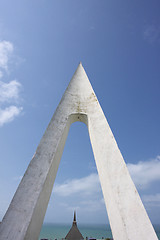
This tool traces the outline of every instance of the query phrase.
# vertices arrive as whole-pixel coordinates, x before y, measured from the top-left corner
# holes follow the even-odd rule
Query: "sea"
[[[44,223],[41,230],[39,238],[39,240],[45,238],[49,240],[56,240],[54,239],[60,240],[66,236],[71,227],[71,225],[62,224],[58,224]],[[82,225],[78,224],[78,227],[84,238],[88,237],[89,238],[103,239],[108,238],[112,238],[112,235],[111,230],[109,225]],[[158,237],[159,240],[160,240],[160,225],[154,225],[154,228]]]

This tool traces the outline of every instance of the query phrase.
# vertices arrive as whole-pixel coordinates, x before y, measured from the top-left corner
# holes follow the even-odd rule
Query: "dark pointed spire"
[[[80,232],[77,226],[76,217],[76,211],[74,211],[73,223],[71,228],[65,238],[67,240],[84,240],[84,238]]]
[[[76,218],[76,211],[74,211],[74,212],[73,225],[77,225]]]

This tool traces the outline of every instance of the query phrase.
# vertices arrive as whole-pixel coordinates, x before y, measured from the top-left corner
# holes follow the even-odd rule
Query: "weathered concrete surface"
[[[114,240],[157,240],[157,238],[137,191],[131,179],[124,161],[110,128],[84,70],[80,63],[64,94],[60,103],[55,112],[30,164],[17,190],[6,214],[0,227],[0,240],[37,240],[46,210],[54,182],[64,146],[71,123],[77,121],[81,121],[87,124],[96,163],[100,180]]]

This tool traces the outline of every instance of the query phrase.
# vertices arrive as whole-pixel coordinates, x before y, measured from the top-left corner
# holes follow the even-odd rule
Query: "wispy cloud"
[[[86,200],[85,201],[80,199],[77,201],[76,202],[74,205],[70,205],[70,203],[65,203],[61,204],[63,208],[64,206],[66,210],[70,212],[73,212],[75,210],[80,210],[82,212],[86,212],[84,213],[89,212],[87,213],[91,212],[91,213],[99,211],[105,208],[105,204],[103,199],[99,198],[95,199],[90,198]]]
[[[0,126],[2,126],[6,123],[13,121],[15,118],[15,117],[19,115],[23,108],[21,107],[14,106],[10,106],[4,109],[0,109]]]
[[[151,160],[142,162],[142,161],[139,162],[135,164],[127,164],[127,166],[134,182],[138,188],[143,189],[149,187],[152,183],[156,181],[160,181],[160,156],[155,157],[157,158]],[[95,173],[90,174],[90,175],[83,178],[68,180],[65,182],[61,184],[56,184],[54,188],[54,193],[55,193],[61,196],[69,196],[76,193],[89,194],[91,195],[95,193],[100,191],[101,187],[100,188],[99,178],[97,174]]]
[[[62,184],[56,184],[53,191],[57,194],[63,196],[68,196],[76,193],[80,193],[84,195],[90,195],[94,193],[99,192],[100,188],[100,186],[99,179],[97,174],[94,173],[86,177],[78,179],[75,179],[69,180]]]
[[[0,78],[2,78],[3,77],[3,73],[0,69]]]
[[[21,85],[17,80],[14,80],[7,83],[0,81],[0,102],[6,102],[17,101],[19,98],[19,96]]]
[[[156,24],[149,24],[151,25],[146,25],[143,32],[144,39],[150,43],[159,42],[160,42],[160,26]]]
[[[101,187],[99,182],[99,178],[97,173],[93,173],[85,177],[68,180],[60,184],[56,184],[53,190],[53,194],[59,199],[58,204],[65,209],[70,212],[76,209],[84,213],[93,213],[103,211],[105,210],[105,206],[103,197],[101,193]],[[157,158],[148,161],[142,162],[142,161],[135,164],[127,164],[127,166],[134,182],[139,189],[147,189],[152,183],[160,180],[160,156],[155,157]],[[141,197],[146,207],[160,206],[160,193],[153,195],[145,195]],[[62,201],[65,199],[65,202]]]
[[[154,195],[143,195],[142,197],[143,201],[147,206],[152,207],[160,207],[160,193],[158,193]]]
[[[159,202],[160,204],[160,193],[158,193],[154,195],[143,195],[143,198],[145,202]]]
[[[96,215],[98,219],[100,213],[103,218],[106,219],[106,209],[102,193],[98,175],[97,173],[93,173],[89,175],[82,178],[77,178],[68,180],[60,184],[56,184],[53,189],[53,195],[52,201],[57,203],[56,207],[62,209],[67,215],[76,210],[80,213],[80,217],[85,216],[92,216]],[[157,181],[160,181],[160,156],[158,156],[154,159],[150,160],[142,162],[143,161],[133,164],[126,164],[131,174],[133,180],[136,185],[139,189],[145,188],[145,194],[147,194],[143,196],[141,191],[141,197],[145,206],[148,211],[155,210],[159,209],[160,205],[160,193],[152,194],[151,193],[150,189],[146,189],[150,186]],[[148,190],[150,191],[149,195],[147,195]],[[101,221],[102,218],[99,219]]]
[[[81,200],[80,205],[83,210],[93,212],[93,211],[95,212],[101,210],[103,207],[104,209],[104,199],[91,199],[87,201],[82,201]]]
[[[0,61],[1,77],[2,75],[2,70],[8,71],[8,65],[9,59],[14,50],[13,45],[11,42],[7,41],[1,41],[0,44]]]
[[[20,96],[20,92],[21,86],[20,82],[16,80],[13,80],[7,83],[3,81],[0,81],[0,126],[2,126],[6,123],[13,121],[21,112],[23,108],[15,105],[19,104]],[[9,61],[13,54],[14,48],[12,43],[8,41],[0,41],[0,78],[3,78],[4,74],[9,72]],[[8,103],[12,104],[10,106],[6,106],[6,104],[10,104]]]
[[[127,166],[135,184],[138,188],[143,189],[144,189],[150,186],[153,182],[158,181],[160,180],[160,156],[157,156],[156,158],[149,161],[145,161],[143,162],[141,161],[136,164],[127,164]]]

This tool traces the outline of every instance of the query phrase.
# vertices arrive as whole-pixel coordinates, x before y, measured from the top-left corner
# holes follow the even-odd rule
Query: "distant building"
[[[74,212],[74,216],[72,226],[69,232],[68,233],[65,238],[67,240],[83,240],[84,238],[80,232],[77,226],[76,217],[76,212]]]

